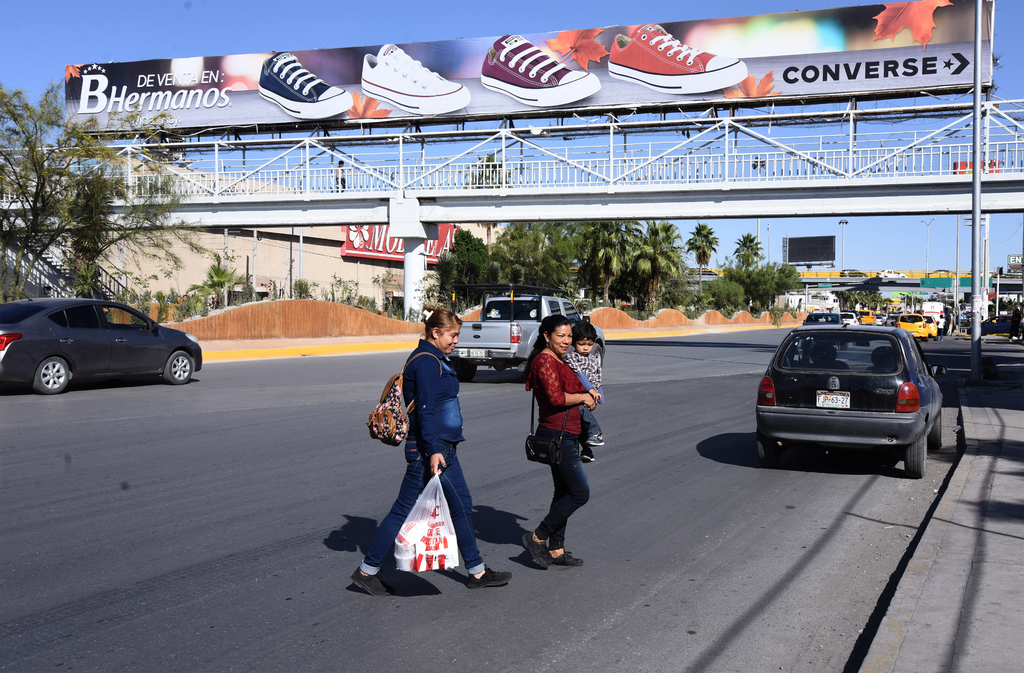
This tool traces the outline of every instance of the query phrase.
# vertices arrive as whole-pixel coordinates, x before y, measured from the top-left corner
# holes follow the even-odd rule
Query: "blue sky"
[[[36,99],[49,82],[62,79],[65,64],[248,53],[426,41],[633,24],[644,21],[677,21],[820,9],[865,4],[862,0],[721,0],[685,3],[674,0],[559,2],[528,0],[502,4],[463,0],[275,0],[0,0],[0,81],[5,87],[24,89]],[[925,216],[898,218],[846,218],[846,267],[918,269],[925,268]],[[997,0],[995,51],[1002,64],[995,72],[998,97],[1024,100],[1024,52],[1017,41],[1024,22],[1024,0]],[[771,258],[781,260],[781,239],[788,228],[790,236],[837,235],[837,258],[841,242],[837,218],[771,219]],[[992,267],[1003,265],[1007,254],[1020,253],[1024,213],[993,215],[990,236]],[[955,215],[936,216],[930,227],[929,268],[955,268]],[[740,235],[756,230],[755,220],[715,220],[710,222],[721,242],[721,257],[730,253]],[[961,268],[969,268],[969,229],[961,230]],[[695,222],[679,221],[684,238]],[[762,220],[762,241],[767,228]]]

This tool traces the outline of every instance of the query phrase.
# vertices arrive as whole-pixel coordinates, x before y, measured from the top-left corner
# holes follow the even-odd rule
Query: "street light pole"
[[[848,221],[844,219],[839,221],[839,225],[841,226],[842,230],[842,269],[845,269],[845,227],[848,223]]]
[[[933,218],[927,222],[921,219],[921,222],[926,224],[926,260],[925,277],[927,278],[929,275],[929,253],[930,231],[930,224],[933,222],[935,218]]]

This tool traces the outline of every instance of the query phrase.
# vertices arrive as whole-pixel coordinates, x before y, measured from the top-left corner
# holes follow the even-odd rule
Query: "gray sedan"
[[[90,299],[38,299],[14,301],[0,305],[0,383],[30,384],[38,394],[55,394],[64,391],[71,380],[126,377],[137,375],[162,375],[166,382],[177,385],[188,383],[194,373],[202,368],[202,350],[196,338],[187,333],[160,325],[133,308],[116,302]]]

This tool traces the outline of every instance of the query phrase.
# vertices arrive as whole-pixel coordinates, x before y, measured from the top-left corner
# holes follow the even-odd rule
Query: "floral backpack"
[[[408,360],[402,372],[391,377],[385,386],[379,402],[370,413],[367,423],[371,437],[391,446],[398,446],[404,441],[408,433],[410,425],[409,416],[415,408],[416,400],[412,400],[407,407],[404,402],[403,391],[404,372],[409,363],[423,355],[429,355],[436,358],[432,353],[419,353]],[[439,368],[441,364],[438,358]]]

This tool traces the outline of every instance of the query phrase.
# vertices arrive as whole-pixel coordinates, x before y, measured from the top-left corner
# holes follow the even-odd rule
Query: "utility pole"
[[[222,264],[222,268],[226,271],[228,267],[229,239],[229,228],[224,228],[224,254]],[[229,288],[226,282],[224,289],[224,308],[226,308],[228,304],[228,298]]]
[[[929,275],[929,254],[930,232],[930,225],[934,220],[936,218],[933,218],[927,222],[921,219],[921,222],[926,224],[926,256],[925,275],[926,279]]]
[[[983,381],[981,365],[981,310],[982,306],[980,281],[981,251],[980,231],[981,221],[981,102],[982,30],[983,2],[976,2],[975,9],[973,112],[972,185],[972,282],[971,359],[971,369],[970,380],[976,382]]]
[[[844,269],[846,268],[845,263],[845,227],[849,222],[845,219],[839,221],[839,225],[841,226],[842,236],[842,263],[841,268]]]

